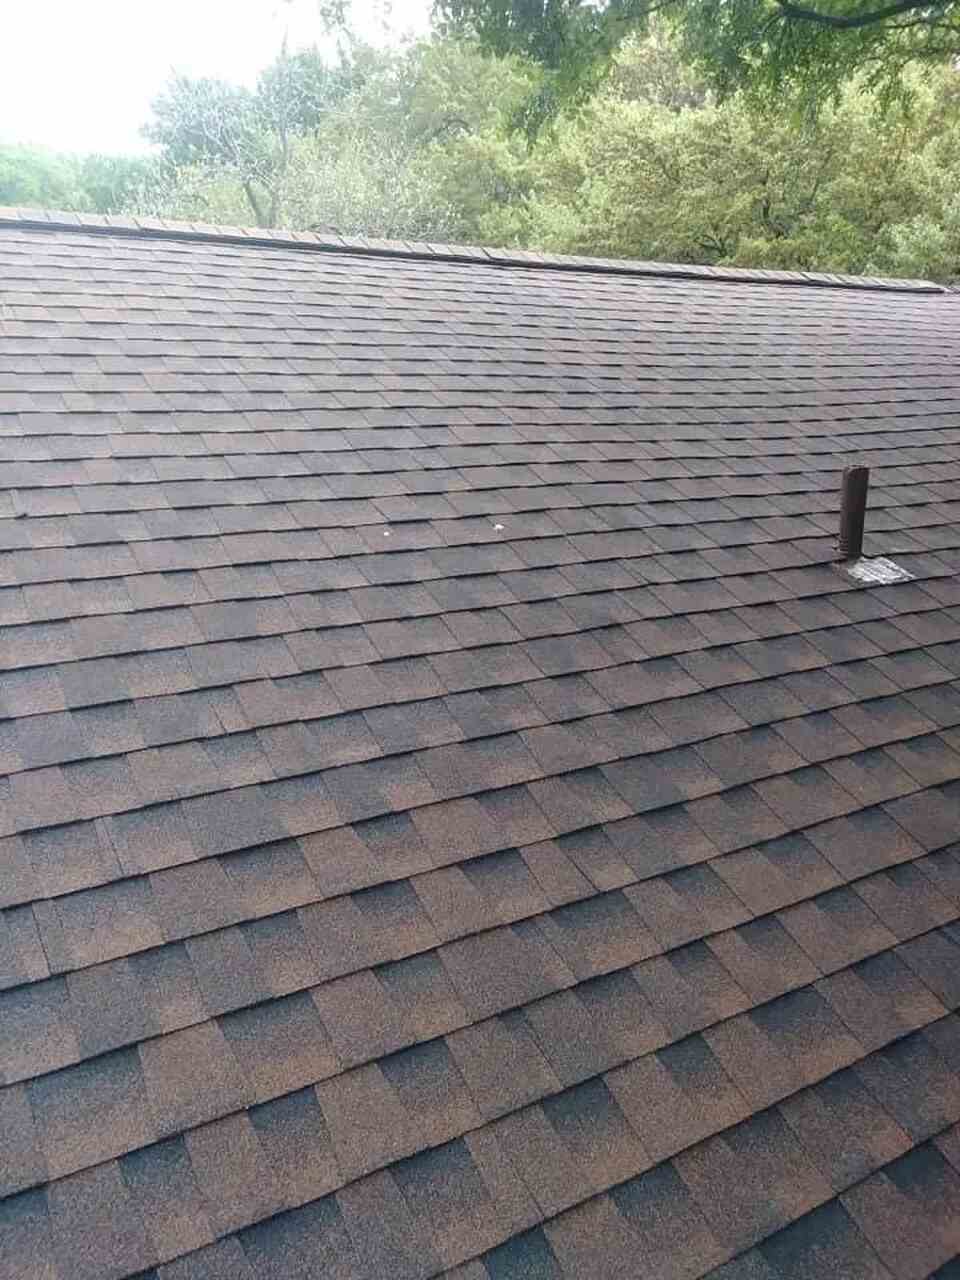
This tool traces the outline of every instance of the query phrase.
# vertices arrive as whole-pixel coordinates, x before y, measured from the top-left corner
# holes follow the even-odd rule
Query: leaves
[[[744,95],[686,105],[649,95],[644,76],[623,74],[593,99],[587,111],[559,126],[552,145],[538,149],[539,167],[524,226],[527,240],[557,250],[654,259],[764,267],[954,276],[960,267],[960,249],[955,232],[960,149],[955,141],[959,119],[955,72],[944,68],[913,79],[911,105],[885,109],[864,84],[853,84],[816,116],[800,117],[757,105]],[[627,45],[620,59],[626,72],[634,61],[644,66],[647,45]]]
[[[22,146],[0,145],[0,205],[75,210],[105,214],[122,212],[130,206],[149,179],[152,169],[150,162],[136,158],[94,155],[83,157],[59,154],[40,148]]]
[[[320,228],[398,238],[481,239],[496,233],[496,213],[504,204],[517,201],[526,189],[521,173],[527,154],[526,144],[508,128],[542,77],[530,63],[487,57],[468,42],[425,41],[398,52],[351,45],[333,67],[315,51],[280,58],[263,73],[254,91],[215,82],[174,79],[156,102],[147,135],[161,146],[164,179],[148,196],[151,212],[210,221],[256,221],[260,225]]]
[[[865,75],[890,98],[902,88],[904,70],[916,62],[937,62],[960,52],[960,0],[609,0],[436,0],[436,12],[448,32],[475,35],[495,54],[516,53],[540,63],[550,74],[551,101],[540,115],[579,104],[594,91],[625,38],[646,36],[654,19],[668,22],[680,41],[685,60],[696,66],[722,97],[742,90],[773,104],[785,94],[802,96],[808,110],[832,99],[853,76]]]
[[[0,145],[0,204],[68,209],[75,208],[82,197],[79,189],[77,167],[72,157],[62,156],[36,148]]]

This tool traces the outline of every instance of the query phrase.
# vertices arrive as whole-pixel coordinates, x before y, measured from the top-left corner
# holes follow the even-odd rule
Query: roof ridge
[[[56,230],[152,239],[166,239],[303,250],[376,257],[557,270],[632,277],[703,280],[709,282],[790,285],[893,292],[942,294],[947,290],[941,285],[921,279],[899,279],[815,272],[705,266],[552,254],[525,250],[345,236],[335,233],[209,225],[201,223],[0,206],[0,227],[17,226],[32,230]]]

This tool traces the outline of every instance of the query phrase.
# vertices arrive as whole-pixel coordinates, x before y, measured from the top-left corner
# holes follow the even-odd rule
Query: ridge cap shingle
[[[632,277],[695,280],[711,283],[767,284],[922,294],[944,294],[945,287],[932,281],[832,273],[667,263],[558,254],[517,249],[346,236],[335,233],[227,226],[147,217],[143,218],[0,206],[0,227],[18,226],[31,230],[65,231],[148,239],[169,239],[266,248],[296,249],[344,255],[550,270]]]

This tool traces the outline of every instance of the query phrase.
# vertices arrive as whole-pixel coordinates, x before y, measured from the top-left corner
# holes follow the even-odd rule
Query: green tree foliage
[[[74,208],[81,196],[77,183],[76,165],[72,158],[38,148],[10,145],[0,145],[0,204],[13,206]]]
[[[163,161],[174,186],[179,170],[195,170],[198,176],[237,183],[247,204],[247,217],[260,226],[278,226],[291,166],[294,141],[313,132],[350,89],[350,67],[341,66],[332,71],[315,49],[291,55],[285,51],[260,77],[254,90],[212,79],[175,76],[152,104],[153,119],[144,129],[145,136],[162,148]]]
[[[620,74],[577,117],[561,122],[549,144],[536,148],[534,193],[526,202],[523,238],[555,249],[666,260],[771,267],[952,276],[960,269],[958,178],[960,174],[960,88],[953,70],[942,68],[912,77],[910,105],[883,109],[869,89],[854,83],[817,116],[799,120],[770,108],[759,109],[740,94],[719,104],[708,96],[697,103],[696,85],[687,85],[693,105],[679,106],[637,86],[631,67],[646,60],[646,45],[627,46],[620,58]]]
[[[438,15],[446,31],[478,37],[484,47],[499,55],[516,53],[540,63],[547,71],[535,124],[546,117],[560,104],[581,100],[597,86],[626,37],[647,35],[653,22],[667,22],[678,37],[686,59],[696,65],[722,96],[744,89],[769,101],[782,101],[785,92],[802,93],[808,106],[832,98],[851,77],[865,76],[888,96],[902,89],[904,69],[919,62],[939,65],[960,53],[960,0],[624,0],[435,0]]]
[[[359,45],[348,49],[334,70],[315,52],[281,58],[262,76],[255,91],[215,82],[174,79],[154,104],[154,118],[145,133],[161,146],[160,180],[146,201],[156,213],[207,220],[293,226],[400,237],[485,239],[484,223],[491,211],[517,200],[527,191],[520,176],[527,159],[527,144],[507,127],[535,87],[539,72],[514,58],[490,59],[468,45],[427,41],[398,52],[379,52]]]
[[[60,154],[41,148],[18,145],[0,145],[0,205],[75,210],[107,214],[121,212],[137,199],[144,184],[148,182],[152,167],[149,161],[133,158],[92,154],[82,157]]]
[[[79,159],[77,181],[87,208],[92,212],[103,214],[123,213],[132,207],[141,197],[143,191],[150,188],[154,180],[155,164],[148,158],[95,154],[89,154]]]

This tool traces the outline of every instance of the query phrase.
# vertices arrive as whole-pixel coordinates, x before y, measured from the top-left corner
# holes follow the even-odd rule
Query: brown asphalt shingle
[[[317,1274],[341,1280],[699,1280],[897,1280],[952,1272],[960,1253],[960,536],[960,355],[952,302],[931,285],[587,260],[0,212],[0,1275],[16,1280],[283,1280]],[[872,467],[867,552],[894,557],[916,580],[861,589],[833,567],[840,470],[854,461]]]

